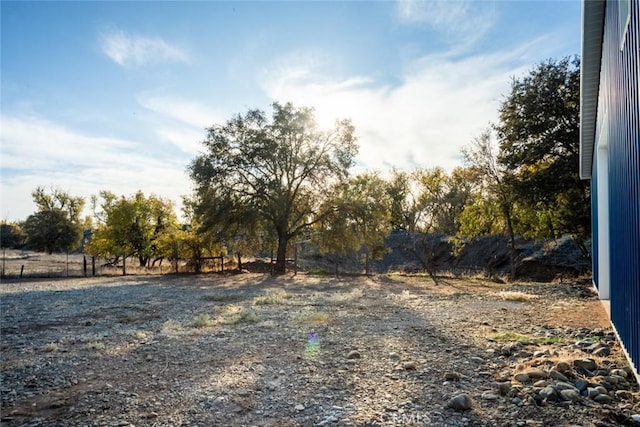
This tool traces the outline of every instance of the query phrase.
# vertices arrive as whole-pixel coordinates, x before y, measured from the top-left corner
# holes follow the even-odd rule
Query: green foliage
[[[526,233],[538,237],[556,238],[569,232],[578,238],[578,242],[584,241],[590,232],[589,183],[579,179],[577,164],[579,153],[579,96],[580,66],[578,58],[565,58],[558,61],[549,60],[540,64],[522,78],[513,80],[510,93],[500,107],[500,123],[495,127],[500,143],[500,162],[515,174],[516,178],[513,182],[513,188],[521,208],[543,213],[540,217],[529,217],[530,221],[521,224]]]
[[[336,208],[328,214],[317,223],[317,235],[322,251],[340,255],[354,254],[362,249],[366,257],[377,258],[381,257],[386,251],[384,240],[390,231],[392,199],[386,190],[385,181],[378,175],[373,172],[356,176],[338,186],[336,190],[336,198],[329,201],[336,204]]]
[[[454,235],[458,232],[461,226],[460,220],[462,213],[472,197],[475,188],[473,172],[469,169],[456,168],[449,175],[440,167],[428,170],[418,170],[414,173],[420,187],[419,205],[421,210],[422,226],[422,231],[427,232]]]
[[[23,229],[23,227],[21,224],[13,222],[7,222],[3,220],[0,224],[0,247],[5,248],[19,248],[23,246],[26,242],[27,236]]]
[[[276,272],[285,272],[286,253],[289,242],[331,211],[328,200],[336,183],[345,179],[357,150],[354,128],[348,120],[337,121],[333,129],[322,131],[317,129],[314,111],[309,108],[295,108],[290,104],[281,105],[274,102],[271,120],[261,110],[250,110],[243,115],[237,115],[222,125],[215,125],[207,129],[207,137],[203,143],[205,151],[190,164],[189,171],[197,189],[193,199],[194,210],[200,223],[210,229],[221,222],[219,212],[212,204],[219,203],[226,204],[234,211],[239,213],[239,225],[243,235],[254,218],[264,229],[264,233],[278,241]]]
[[[95,256],[118,257],[124,255],[138,257],[140,266],[146,266],[149,259],[159,255],[158,240],[164,235],[177,227],[177,222],[172,203],[155,196],[145,197],[141,191],[129,198],[123,196],[119,198],[107,191],[102,191],[100,195],[102,200],[98,208],[98,198],[93,198],[94,211],[98,224],[87,249],[89,253]]]
[[[32,249],[43,251],[48,253],[69,251],[77,248],[82,237],[83,223],[79,220],[85,203],[83,197],[72,197],[67,193],[57,189],[52,189],[50,193],[46,192],[43,187],[37,187],[32,194],[35,203],[38,208],[37,212],[29,216],[24,223],[24,230],[27,236],[27,242]]]

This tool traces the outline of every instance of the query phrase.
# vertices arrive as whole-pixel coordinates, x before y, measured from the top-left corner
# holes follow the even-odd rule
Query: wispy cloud
[[[59,187],[73,195],[78,195],[87,198],[101,190],[109,190],[119,194],[130,194],[142,189],[147,194],[154,193],[171,199],[180,207],[180,196],[188,192],[189,184],[185,171],[185,163],[181,158],[174,161],[157,158],[155,152],[147,150],[138,142],[114,138],[88,135],[39,117],[2,115],[1,119],[2,131],[0,152],[2,159],[2,178],[1,183],[2,205],[2,218],[24,219],[35,210],[28,196],[36,186],[52,186]]]
[[[450,55],[429,55],[407,64],[396,85],[381,85],[366,76],[330,79],[326,76],[321,78],[311,69],[304,71],[309,65],[303,56],[297,65],[292,65],[290,73],[278,60],[274,67],[265,71],[262,76],[263,88],[270,97],[283,101],[291,101],[298,105],[315,106],[319,120],[323,125],[330,125],[335,118],[344,117],[352,119],[359,137],[360,146],[359,167],[367,169],[387,170],[392,166],[403,168],[440,166],[451,168],[461,163],[460,149],[491,122],[496,120],[500,99],[507,93],[511,76],[523,73],[530,65],[523,57],[523,52],[515,50],[460,58]]]
[[[143,66],[151,64],[167,62],[188,62],[189,58],[188,54],[183,49],[168,43],[160,37],[150,37],[126,33],[125,31],[116,29],[108,29],[101,32],[99,38],[101,49],[107,56],[120,65],[125,66]]]
[[[440,33],[446,38],[458,49],[470,47],[483,37],[495,24],[497,17],[496,10],[493,3],[488,1],[456,0],[397,0],[397,14],[401,22],[410,25],[425,25]]]
[[[153,128],[160,139],[174,145],[184,152],[191,155],[198,153],[205,135],[205,128],[218,123],[222,123],[229,118],[222,113],[215,109],[197,102],[178,97],[167,96],[142,95],[137,97],[139,104],[153,113]]]

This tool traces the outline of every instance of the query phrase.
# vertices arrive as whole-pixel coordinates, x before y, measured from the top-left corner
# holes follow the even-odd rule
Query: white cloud
[[[157,37],[151,37],[129,34],[121,30],[115,30],[111,29],[100,34],[100,45],[102,50],[107,56],[120,65],[125,66],[142,66],[155,63],[170,62],[188,62],[189,58],[188,54],[183,50],[175,46],[168,43],[161,38]]]
[[[206,128],[212,125],[226,122],[225,115],[217,110],[199,103],[181,98],[168,96],[160,96],[140,95],[138,99],[139,104],[154,114],[152,126],[158,136],[164,141],[171,143],[187,154],[194,155],[200,151],[201,146],[200,142],[204,140]]]
[[[496,21],[496,13],[493,3],[488,1],[456,0],[397,0],[397,14],[401,22],[410,25],[425,25],[440,33],[450,40],[450,44],[454,45],[459,49],[470,47],[483,37],[486,32],[492,28]]]
[[[297,105],[315,106],[320,125],[328,126],[337,118],[351,118],[359,135],[360,151],[357,159],[361,168],[386,171],[390,167],[411,168],[417,165],[429,167],[440,166],[450,169],[461,163],[460,149],[466,145],[496,118],[500,100],[508,91],[511,76],[520,74],[530,65],[522,60],[523,51],[515,50],[509,53],[481,54],[459,58],[448,55],[430,55],[408,64],[399,78],[400,83],[396,85],[375,85],[374,81],[366,76],[357,76],[340,79],[318,76],[304,57],[288,71],[281,61],[276,61],[275,66],[261,75],[264,89],[270,97],[284,102],[290,101]],[[295,62],[289,57],[286,62]]]
[[[1,119],[2,131],[1,139],[2,175],[0,186],[2,198],[2,219],[23,220],[35,210],[30,194],[36,186],[58,187],[76,196],[82,196],[87,199],[102,190],[128,195],[140,190],[148,194],[153,193],[170,199],[175,203],[179,213],[181,195],[188,193],[190,185],[185,172],[186,164],[180,160],[165,161],[157,158],[157,153],[143,151],[137,142],[114,138],[90,136],[38,117],[23,117],[3,115]]]

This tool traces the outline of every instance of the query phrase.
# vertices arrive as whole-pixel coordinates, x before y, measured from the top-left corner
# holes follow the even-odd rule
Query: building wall
[[[624,5],[624,1],[607,1],[606,5],[598,116],[599,139],[606,144],[608,172],[608,196],[610,273],[609,274],[611,319],[637,370],[640,365],[640,131],[640,106],[639,79],[640,69],[639,0],[629,1],[630,18],[624,44],[621,44],[621,30],[626,20],[620,19],[619,12]],[[606,203],[599,190],[595,196],[596,203]],[[594,177],[602,178],[602,171],[594,170]],[[602,246],[602,241],[594,247],[596,254]],[[597,164],[594,157],[594,169]],[[599,220],[597,214],[593,220]],[[603,284],[596,282],[600,288]]]

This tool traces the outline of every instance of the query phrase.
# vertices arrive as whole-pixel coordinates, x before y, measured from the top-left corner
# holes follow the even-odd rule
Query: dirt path
[[[87,280],[0,283],[2,426],[97,426],[358,425],[614,425],[628,423],[640,412],[640,395],[598,300],[587,284],[533,284],[501,285],[475,280],[446,279],[436,286],[424,277],[386,276],[375,278],[274,277],[250,274],[235,276],[140,277]]]

